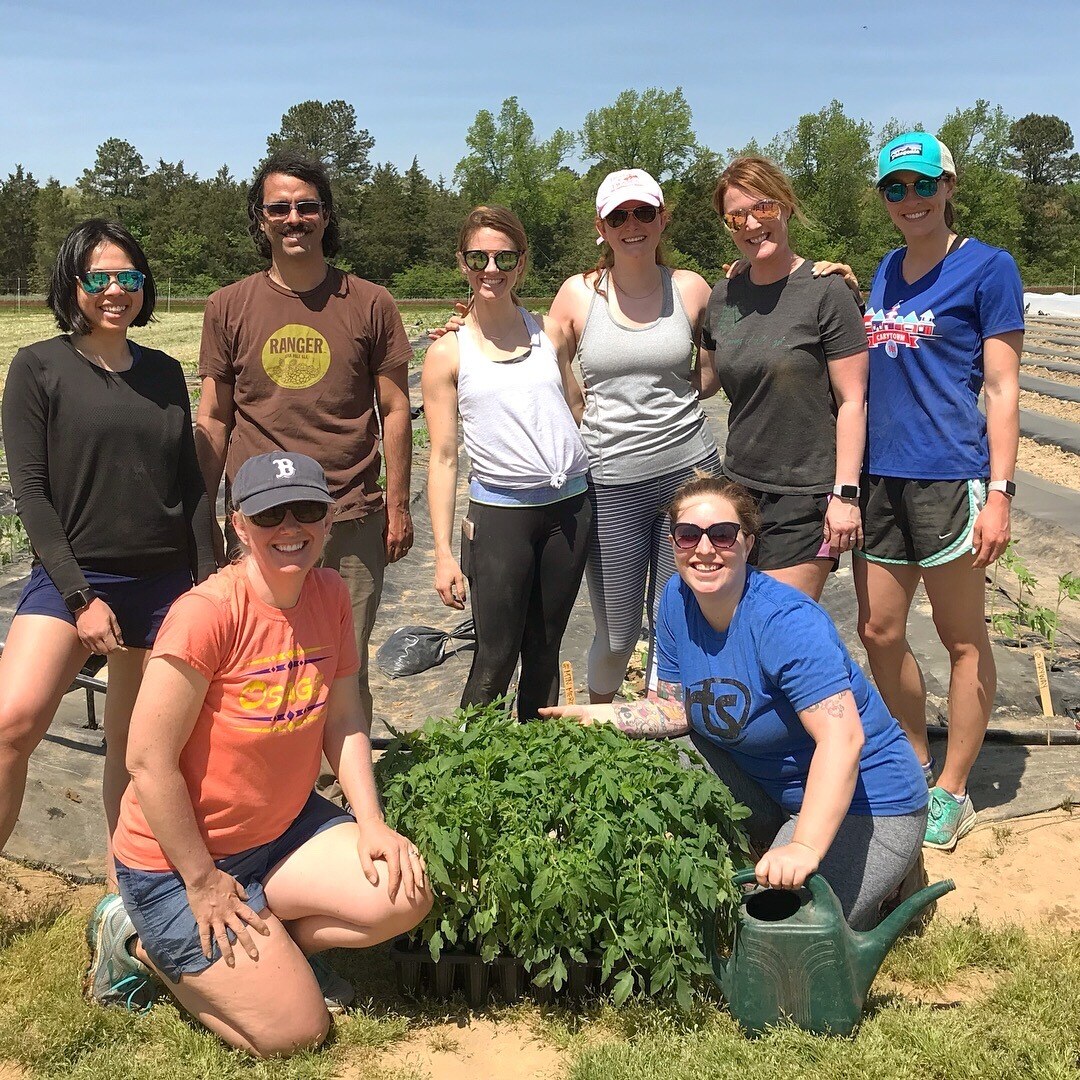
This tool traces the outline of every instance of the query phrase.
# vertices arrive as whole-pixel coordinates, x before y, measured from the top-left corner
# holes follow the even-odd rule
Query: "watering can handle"
[[[816,901],[825,900],[831,892],[829,885],[823,876],[818,872],[812,872],[806,880],[806,885]],[[747,868],[737,872],[732,879],[734,887],[740,887],[756,883],[756,874],[754,868]]]

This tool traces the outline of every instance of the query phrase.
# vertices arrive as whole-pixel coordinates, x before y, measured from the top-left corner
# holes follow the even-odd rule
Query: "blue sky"
[[[0,177],[22,162],[41,181],[51,175],[69,184],[93,161],[97,145],[113,135],[132,142],[151,166],[162,156],[207,176],[225,162],[236,176],[247,178],[285,110],[301,100],[345,98],[376,141],[372,158],[406,168],[415,153],[427,174],[450,176],[465,151],[464,135],[479,108],[497,111],[504,97],[516,95],[543,138],[558,126],[576,130],[589,110],[611,103],[624,88],[684,87],[699,140],[720,152],[756,137],[762,142],[837,97],[850,115],[881,125],[891,117],[935,128],[950,110],[985,97],[1015,118],[1031,112],[1058,114],[1080,135],[1080,7],[1075,0],[944,0],[807,0],[735,5],[720,0],[586,4],[578,0],[430,3],[358,0],[349,3],[207,0],[108,4],[51,0],[0,0],[0,52],[5,90],[0,106]]]

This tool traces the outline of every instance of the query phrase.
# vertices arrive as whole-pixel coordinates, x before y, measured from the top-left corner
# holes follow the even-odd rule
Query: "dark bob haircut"
[[[78,306],[77,289],[81,288],[78,278],[86,271],[94,251],[104,243],[112,243],[124,250],[131,260],[132,267],[144,274],[143,303],[140,311],[132,321],[132,326],[144,326],[152,319],[156,298],[156,290],[153,276],[144,251],[132,234],[120,224],[95,217],[77,225],[64,239],[57,254],[47,295],[47,302],[61,330],[66,333],[88,334],[92,327]]]
[[[270,155],[264,162],[255,176],[248,191],[247,206],[249,221],[249,232],[260,255],[266,259],[271,259],[271,247],[268,239],[261,227],[262,221],[259,210],[263,196],[263,187],[267,178],[274,173],[292,177],[314,186],[327,214],[327,221],[322,240],[322,250],[325,258],[332,258],[340,251],[340,230],[329,177],[322,163],[316,159],[304,155],[294,150],[286,149]]]

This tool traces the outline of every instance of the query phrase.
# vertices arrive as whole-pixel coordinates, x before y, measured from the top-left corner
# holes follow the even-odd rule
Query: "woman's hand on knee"
[[[228,937],[227,929],[231,930],[251,960],[258,960],[258,952],[248,927],[267,937],[270,931],[263,919],[248,906],[246,890],[236,879],[224,871],[214,867],[213,872],[204,879],[185,883],[188,900],[198,926],[203,953],[208,959],[212,958],[212,947],[215,940],[227,966],[232,967],[235,963],[232,945]]]
[[[755,866],[755,872],[758,884],[764,887],[787,889],[796,889],[802,886],[809,875],[817,870],[821,863],[816,851],[805,845],[793,841],[785,845],[769,850]]]
[[[414,903],[419,895],[428,891],[425,863],[416,846],[409,839],[390,828],[381,818],[373,818],[357,820],[360,832],[357,847],[362,869],[365,876],[374,887],[380,884],[378,871],[375,865],[376,860],[385,861],[387,868],[387,892],[390,900],[394,902],[402,886],[407,900]]]
[[[91,602],[79,611],[75,618],[77,632],[83,646],[95,654],[106,655],[124,646],[121,630],[114,613],[107,603],[99,597],[95,597]]]

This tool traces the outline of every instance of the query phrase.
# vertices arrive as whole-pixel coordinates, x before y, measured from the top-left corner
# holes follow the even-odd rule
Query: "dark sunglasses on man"
[[[300,218],[313,218],[322,215],[324,203],[320,200],[301,200],[293,203],[283,201],[260,204],[258,208],[268,220],[285,220],[289,215],[294,208]]]

